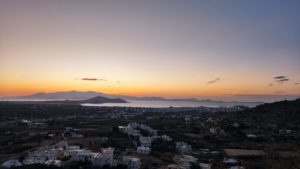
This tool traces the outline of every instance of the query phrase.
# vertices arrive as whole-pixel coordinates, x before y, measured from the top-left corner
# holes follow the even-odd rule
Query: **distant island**
[[[80,104],[89,103],[94,104],[109,103],[126,103],[128,102],[123,99],[119,98],[108,98],[100,96],[95,96],[97,97],[94,97],[90,99],[79,101],[74,101],[72,102],[76,102]]]

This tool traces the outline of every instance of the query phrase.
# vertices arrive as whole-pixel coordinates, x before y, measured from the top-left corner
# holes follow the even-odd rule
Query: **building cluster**
[[[80,149],[80,147],[78,146],[69,146],[67,149],[66,153],[68,153],[67,156],[69,156],[71,161],[90,161],[93,165],[94,166],[99,166],[101,167],[105,165],[108,166],[112,166],[113,162],[114,150],[113,148],[102,148],[100,152],[95,153],[89,150],[84,149]]]
[[[78,146],[74,146],[68,145],[66,141],[61,141],[57,143],[58,144],[48,146],[44,146],[40,147],[36,150],[28,153],[24,160],[21,162],[17,160],[11,160],[7,161],[2,164],[3,167],[10,168],[16,166],[28,165],[33,164],[44,164],[49,165],[62,166],[63,164],[62,159],[66,158],[70,159],[67,161],[89,161],[95,166],[99,166],[101,167],[105,165],[110,166],[112,166],[114,154],[114,149],[112,148],[103,148],[102,147],[101,152],[96,152],[96,153],[89,150],[83,149],[82,149]]]
[[[45,119],[38,119],[31,121],[32,120],[23,119],[18,122],[21,124],[27,125],[29,128],[45,128],[49,125],[47,124]]]
[[[83,135],[78,133],[76,129],[74,129],[71,127],[66,127],[66,129],[64,133],[62,134],[66,137],[77,138],[82,138],[83,136]]]
[[[179,153],[184,154],[191,154],[192,152],[192,146],[184,142],[176,142],[176,149]]]
[[[130,123],[126,126],[120,126],[118,127],[119,131],[128,135],[129,136],[134,138],[138,140],[139,144],[136,149],[136,152],[142,154],[150,154],[151,150],[151,145],[154,139],[161,139],[168,142],[172,141],[173,139],[167,135],[158,135],[158,131],[144,124],[139,124],[135,122],[134,123]],[[141,133],[146,133],[147,136],[145,136]]]
[[[142,154],[150,154],[153,140],[158,139],[160,139],[164,141],[169,142],[173,141],[173,139],[167,135],[158,135],[158,131],[144,124],[132,123],[130,123],[126,126],[120,126],[118,127],[119,131],[128,135],[128,136],[132,137],[137,140],[139,144],[136,148],[136,152]],[[175,145],[176,151],[177,149],[178,154],[174,156],[174,159],[173,159],[175,163],[173,164],[168,165],[167,168],[172,169],[190,169],[193,165],[200,166],[200,168],[206,169],[210,169],[211,165],[211,164],[207,163],[199,162],[197,158],[191,155],[192,153],[192,146],[184,142],[176,142]],[[139,166],[140,165],[140,161],[137,157],[125,156],[122,161],[126,161],[125,164],[133,169],[135,169],[135,166]],[[146,136],[141,133],[146,133],[147,136]],[[188,117],[191,118],[193,117]]]
[[[60,166],[65,166],[68,162],[81,161],[89,161],[94,167],[112,166],[116,166],[119,164],[124,164],[130,169],[139,169],[141,166],[141,159],[147,155],[151,154],[151,146],[153,149],[155,143],[167,142],[172,144],[172,149],[176,149],[177,153],[174,153],[174,163],[167,166],[170,169],[188,169],[193,168],[194,165],[204,169],[210,169],[211,167],[210,161],[204,158],[202,160],[201,155],[210,157],[221,153],[216,151],[211,151],[208,149],[200,149],[196,157],[191,155],[195,155],[190,144],[183,142],[173,142],[173,139],[169,136],[164,134],[160,135],[157,130],[145,124],[141,124],[134,122],[129,124],[126,126],[118,126],[118,131],[125,134],[121,137],[129,136],[130,140],[134,143],[135,147],[132,147],[132,151],[124,151],[124,153],[117,158],[114,158],[114,148],[103,148],[98,152],[94,152],[76,145],[68,145],[66,141],[61,141],[54,145],[44,146],[40,147],[34,151],[28,153],[22,161],[16,160],[8,160],[2,164],[3,167],[8,168],[25,165],[36,164],[40,164]],[[209,117],[203,123],[210,134],[216,136],[227,136],[222,125],[222,119],[218,119]],[[98,138],[93,140],[89,140],[79,133],[78,130],[71,127],[66,127],[63,133],[64,138],[70,137],[71,138],[77,138],[73,140],[86,140],[88,142],[80,145],[87,145],[82,147],[89,147],[90,149],[92,145],[98,145],[102,140]],[[227,159],[220,158],[221,162],[231,167],[236,167],[243,168],[236,159],[233,158],[232,152],[242,154],[246,151],[236,150],[226,150]],[[200,118],[199,116],[187,115],[176,115],[171,117],[184,119],[187,125]],[[145,155],[135,157],[127,153],[134,153],[143,154]],[[234,122],[231,127],[239,128],[241,124]],[[247,138],[256,138],[257,136],[251,133],[247,135]],[[26,124],[30,124],[33,122],[28,120],[23,120],[22,123]],[[49,133],[47,137],[54,137],[55,133]],[[157,142],[153,142],[158,139],[160,140]],[[249,154],[255,152],[246,152]]]
[[[52,165],[60,167],[70,163],[68,162],[83,161],[89,161],[93,166],[98,167],[102,167],[106,166],[110,167],[112,166],[116,166],[120,164],[126,165],[128,169],[140,169],[141,162],[139,158],[132,156],[124,156],[118,160],[114,160],[114,148],[108,147],[110,148],[102,148],[100,152],[93,152],[87,149],[83,149],[76,145],[68,145],[67,141],[63,140],[53,145],[42,146],[38,148],[34,151],[28,153],[22,162],[16,159],[5,161],[2,165],[2,167],[7,168],[17,167],[19,166],[37,164]],[[144,149],[140,151],[145,151]]]
[[[183,154],[181,155],[176,155],[173,159],[176,163],[177,164],[172,164],[167,167],[170,169],[190,169],[194,163],[195,166],[196,164],[197,166],[198,160],[198,159],[190,155],[187,155]]]
[[[146,110],[147,112],[147,108],[137,108],[125,107],[120,110],[114,110],[114,111],[107,114],[106,113],[106,118],[115,119],[129,119],[134,117],[138,115],[142,115]]]
[[[141,164],[140,159],[136,157],[130,156],[124,156],[122,160],[122,163],[127,166],[128,169],[139,169]]]

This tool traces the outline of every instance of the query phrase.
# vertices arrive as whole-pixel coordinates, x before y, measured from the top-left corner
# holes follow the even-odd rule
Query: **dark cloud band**
[[[285,76],[278,76],[274,77],[274,79],[284,79],[288,77]]]
[[[81,78],[81,80],[86,81],[106,81],[106,79],[90,78]]]
[[[220,78],[215,78],[215,79],[206,83],[207,84],[212,84],[217,82],[220,81]]]

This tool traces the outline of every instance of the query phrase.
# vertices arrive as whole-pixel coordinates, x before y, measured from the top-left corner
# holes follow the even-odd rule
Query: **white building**
[[[148,132],[148,134],[152,136],[156,136],[157,134],[157,130],[154,129],[144,124],[142,124],[141,123],[140,128]]]
[[[201,163],[200,161],[199,165],[201,169],[211,169],[211,164],[207,163]]]
[[[22,166],[22,163],[18,160],[10,160],[6,161],[1,165],[6,168],[17,167]]]
[[[245,167],[241,166],[232,166],[228,169],[245,169]]]
[[[137,147],[137,153],[144,154],[150,154],[151,150],[151,148],[147,147],[146,147],[141,146]]]
[[[129,130],[131,129],[127,130],[127,134],[132,136],[137,137],[141,136],[141,134],[139,130],[135,129]]]
[[[71,151],[76,150],[80,150],[80,146],[77,146],[73,145],[71,146],[67,146],[66,149],[65,153],[68,157],[69,156]]]
[[[141,164],[140,159],[136,157],[128,156],[124,156],[122,161],[124,162],[122,163],[128,167],[128,169],[139,169]]]
[[[62,161],[60,160],[49,160],[44,163],[47,165],[54,165],[59,167],[62,166]]]
[[[110,166],[112,166],[113,161],[114,149],[112,148],[103,148],[101,153],[93,153],[93,154],[90,160],[94,166],[99,166],[101,167],[105,165]]]
[[[122,126],[118,126],[118,128],[119,132],[124,133],[126,132],[127,127]]]
[[[174,157],[174,161],[176,161],[178,167],[181,168],[190,169],[190,168],[192,165],[193,164],[197,165],[198,159],[192,156],[188,155],[179,155],[181,156],[176,156]]]
[[[71,127],[66,127],[65,131],[67,132],[71,132],[75,130]]]
[[[173,164],[171,164],[166,167],[169,169],[187,169],[184,167],[179,165]]]
[[[55,144],[55,148],[59,148],[68,149],[68,145],[66,141],[64,140],[60,141],[59,142]]]
[[[257,137],[257,135],[253,134],[246,134],[246,137],[252,139],[256,139]]]
[[[191,145],[188,144],[184,142],[176,142],[176,150],[181,153],[184,154],[191,154],[192,150],[192,149]]]
[[[167,141],[169,142],[173,140],[172,138],[167,135],[163,135],[161,136],[162,140]]]
[[[138,123],[134,122],[133,123],[129,123],[128,126],[128,127],[132,128],[136,128],[140,126]]]
[[[74,150],[69,150],[69,155],[71,156],[71,160],[78,161],[80,161],[91,160],[91,159],[94,155],[95,154],[91,152],[91,151],[83,149],[72,149]]]
[[[192,116],[190,115],[185,115],[184,118],[186,124],[191,124],[192,120]]]
[[[152,138],[150,137],[148,137],[140,136],[139,139],[141,146],[146,147],[151,147]]]
[[[101,167],[105,165],[112,166],[114,153],[114,149],[112,148],[103,148],[101,152],[97,153],[93,153],[92,151],[84,149],[80,149],[80,146],[69,146],[66,141],[61,141],[56,144],[52,146],[44,146],[39,148],[35,151],[31,152],[30,151],[22,163],[25,165],[35,164],[37,163],[49,165],[53,165],[60,166],[62,165],[62,161],[56,159],[59,157],[70,156],[70,160],[77,161],[84,161],[86,160],[91,162],[95,166],[99,166]],[[9,163],[4,164],[8,166]]]
[[[209,130],[210,133],[216,135],[217,133],[217,128],[211,127]]]
[[[33,122],[32,121],[24,119],[23,118],[20,122],[20,123],[24,124],[28,124]]]
[[[227,159],[229,158],[224,158],[223,163],[233,165],[238,163],[238,161],[234,159],[229,159],[231,158]]]
[[[122,132],[126,133],[131,136],[138,137],[141,135],[139,130],[138,130],[134,128],[130,125],[126,126],[128,127],[122,128],[124,127],[119,127],[119,130],[120,128]]]
[[[75,132],[70,132],[72,138],[83,138],[83,135],[81,134],[79,134]]]
[[[34,164],[36,163],[40,163],[42,164],[49,160],[56,160],[57,156],[56,155],[56,151],[55,146],[45,146],[41,147],[35,151],[31,152],[28,153],[27,157],[23,160],[24,165]]]
[[[95,166],[101,166],[105,165],[112,166],[114,153],[114,149],[110,147],[108,148],[104,148],[102,149],[102,153],[100,154],[102,154],[100,161],[101,161],[100,165],[99,163],[96,164],[99,164]]]

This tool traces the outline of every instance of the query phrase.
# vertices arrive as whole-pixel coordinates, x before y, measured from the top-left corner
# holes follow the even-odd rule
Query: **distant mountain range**
[[[96,96],[89,99],[81,100],[67,100],[69,99],[61,100],[63,99],[58,100],[42,99],[38,100],[28,99],[21,99],[23,100],[16,99],[12,99],[4,101],[2,102],[7,102],[22,103],[26,104],[31,103],[31,104],[33,103],[40,104],[38,103],[45,104],[73,104],[71,105],[78,104],[95,104],[112,103],[126,103],[128,102],[124,100],[119,98],[109,98],[100,96]]]
[[[221,101],[206,99],[200,100],[193,98],[178,98],[172,99],[161,97],[137,97],[133,96],[117,95],[112,95],[96,92],[90,91],[86,92],[70,91],[66,91],[68,92],[64,92],[42,93],[38,93],[30,95],[25,96],[7,97],[0,99],[3,100],[8,100],[12,101],[16,100],[23,101],[42,101],[40,100],[48,101],[50,100],[55,101],[62,100],[77,101],[81,100],[79,101],[90,99],[99,96],[101,96],[103,100],[106,104],[109,101],[104,99],[121,99],[119,100],[110,100],[111,102],[109,103],[117,103],[114,101],[119,101],[123,103],[125,103],[121,101],[132,101],[136,100],[141,101],[171,101],[192,102],[198,102],[205,103],[214,104],[222,106],[229,105],[242,105],[252,107],[262,104],[264,103],[262,102],[249,102],[231,101],[225,102],[227,101]]]

